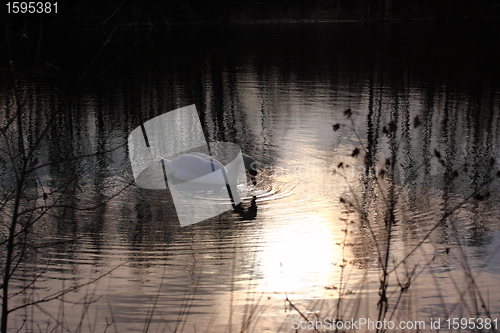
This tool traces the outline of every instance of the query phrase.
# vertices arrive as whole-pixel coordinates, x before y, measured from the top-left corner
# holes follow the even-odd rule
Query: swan
[[[224,165],[211,156],[197,152],[193,152],[178,156],[171,160],[160,158],[167,172],[172,175],[177,179],[184,181],[190,181],[208,184],[220,184],[220,178],[217,174],[213,174],[213,172],[221,169],[225,172],[228,172]],[[256,162],[253,158],[246,154],[242,154],[246,171],[249,173],[253,185],[256,185],[256,178],[257,173]]]

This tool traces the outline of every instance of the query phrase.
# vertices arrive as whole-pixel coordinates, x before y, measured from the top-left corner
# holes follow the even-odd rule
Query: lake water
[[[334,23],[177,27],[166,30],[52,31],[44,32],[37,79],[31,78],[28,64],[35,59],[36,33],[19,49],[20,89],[26,98],[24,123],[27,146],[32,146],[46,125],[51,124],[34,154],[40,164],[58,162],[38,170],[37,177],[26,183],[26,196],[39,199],[26,202],[25,208],[53,203],[57,206],[32,226],[26,240],[29,249],[14,277],[12,307],[81,285],[59,299],[11,313],[11,331],[100,332],[293,332],[297,321],[362,318],[425,322],[430,332],[430,319],[441,318],[442,329],[447,318],[500,318],[500,294],[497,287],[500,270],[500,178],[500,82],[498,22],[408,22],[404,23]],[[129,133],[143,122],[163,113],[195,103],[207,141],[232,141],[261,164],[257,185],[249,185],[242,212],[227,212],[189,227],[180,227],[169,191],[142,189],[135,185],[126,144]],[[2,123],[14,107],[7,73],[1,70]],[[383,267],[387,267],[387,313],[379,318],[379,290],[383,276]],[[12,165],[3,159],[1,179],[5,194],[13,186]],[[8,225],[10,204],[1,210],[3,226]]]

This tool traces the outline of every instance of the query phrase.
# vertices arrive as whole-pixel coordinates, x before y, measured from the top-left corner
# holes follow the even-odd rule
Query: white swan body
[[[184,154],[177,157],[170,161],[165,159],[161,159],[167,172],[178,180],[209,184],[225,184],[224,175],[220,172],[214,172],[221,169],[226,173],[229,171],[218,161],[213,157],[200,153],[194,152],[192,153]]]
[[[167,173],[182,181],[188,181],[197,183],[222,185],[226,184],[226,177],[224,176],[228,171],[225,166],[214,158],[205,154],[196,152],[185,154],[176,157],[170,161],[162,158],[161,160],[165,167]],[[256,171],[251,168],[255,168],[253,164],[255,162],[251,157],[245,154],[242,154],[245,167],[251,174],[251,178],[255,185],[255,179]],[[222,170],[222,172],[215,172],[218,170]]]

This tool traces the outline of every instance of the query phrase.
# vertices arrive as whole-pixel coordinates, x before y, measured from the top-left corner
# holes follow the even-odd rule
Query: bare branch
[[[49,302],[58,299],[64,295],[77,290],[83,287],[93,284],[98,281],[107,276],[117,269],[125,264],[121,264],[96,278],[93,279],[85,283],[73,286],[65,289],[61,291],[48,296],[40,300],[26,303],[10,309],[7,311],[10,313],[20,309],[25,308],[31,306]]]

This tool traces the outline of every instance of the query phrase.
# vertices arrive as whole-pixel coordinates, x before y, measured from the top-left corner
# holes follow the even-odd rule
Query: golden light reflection
[[[319,214],[314,216],[291,219],[288,224],[276,223],[265,230],[263,234],[263,241],[266,245],[260,255],[260,267],[263,273],[265,291],[272,293],[289,293],[302,291],[306,292],[313,287],[323,287],[328,285],[332,272],[333,264],[340,258],[339,247],[335,245],[335,238],[332,232],[331,223]]]
[[[334,180],[325,163],[326,156],[322,156],[310,143],[297,142],[301,147],[295,146],[293,150],[285,152],[275,168],[271,182],[275,192],[279,193],[278,198],[268,197],[259,203],[259,217],[267,221],[262,230],[262,242],[264,246],[257,259],[263,280],[259,287],[267,293],[291,293],[302,294],[306,297],[317,297],[324,293],[326,286],[332,284],[332,279],[336,278],[342,260],[343,224],[340,220],[342,207],[337,204],[339,199],[329,190],[335,187]],[[310,158],[315,155],[319,157]],[[326,187],[329,191],[325,192]]]

